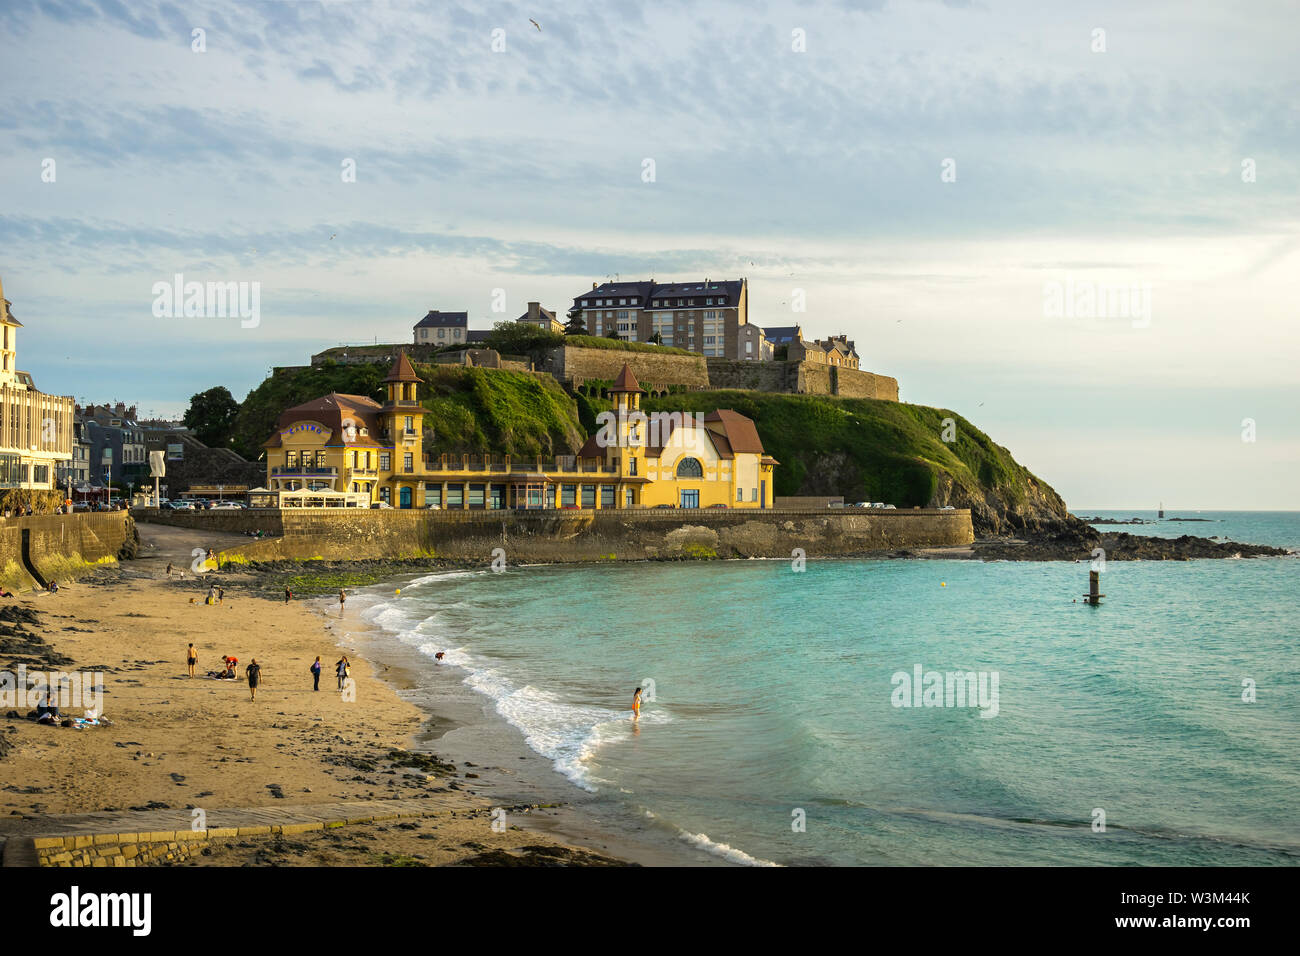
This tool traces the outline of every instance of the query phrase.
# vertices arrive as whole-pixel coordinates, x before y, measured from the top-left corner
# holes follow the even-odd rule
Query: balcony
[[[337,477],[338,469],[334,467],[286,466],[272,466],[272,476],[316,476]]]

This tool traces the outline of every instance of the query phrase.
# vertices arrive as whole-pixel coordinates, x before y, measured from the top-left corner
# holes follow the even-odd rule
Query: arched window
[[[692,457],[685,457],[678,462],[676,469],[676,476],[679,478],[703,478],[703,469],[699,460]]]

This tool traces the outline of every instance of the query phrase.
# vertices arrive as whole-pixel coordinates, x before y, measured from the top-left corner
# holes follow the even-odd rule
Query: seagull
[[[536,27],[539,32],[541,32],[541,27],[539,23],[531,18],[529,18],[529,22]]]
[[[335,238],[337,234],[337,233],[333,234],[328,238],[331,240]]]

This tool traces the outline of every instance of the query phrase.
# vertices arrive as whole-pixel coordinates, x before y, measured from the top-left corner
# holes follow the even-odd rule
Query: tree
[[[485,346],[504,354],[517,355],[531,352],[538,349],[553,347],[564,344],[563,336],[538,326],[519,322],[504,321],[496,323],[486,338]]]
[[[617,326],[612,326],[608,332],[605,337],[616,340],[620,338]]]
[[[652,344],[659,345],[663,345],[661,333],[656,331],[649,337],[648,342]]]
[[[189,408],[184,416],[183,422],[201,442],[210,447],[225,447],[229,445],[240,406],[225,386],[218,386],[192,396]]]
[[[564,328],[565,335],[579,335],[586,334],[587,330],[580,310],[575,308],[567,314],[568,321]]]

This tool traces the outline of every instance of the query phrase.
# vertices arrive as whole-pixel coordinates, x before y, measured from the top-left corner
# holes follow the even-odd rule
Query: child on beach
[[[340,590],[339,594],[340,614],[342,615],[344,608],[345,598],[346,596],[344,591]]]
[[[284,600],[286,604],[289,603],[292,598],[292,593],[290,588],[287,586],[285,587],[284,596],[285,594]]]
[[[314,685],[313,690],[319,692],[319,683],[322,667],[320,657],[316,656],[315,660],[310,669],[313,676]]]
[[[195,669],[197,662],[197,658],[194,643],[189,643],[187,651],[187,659],[188,673],[190,678],[195,678]]]

